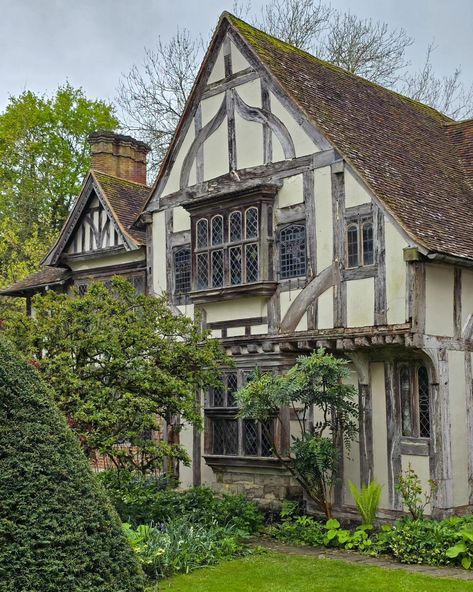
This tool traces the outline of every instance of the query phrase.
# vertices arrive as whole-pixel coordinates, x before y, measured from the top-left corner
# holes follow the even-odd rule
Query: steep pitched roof
[[[148,186],[106,174],[99,171],[91,170],[84,181],[82,189],[62,229],[58,239],[43,261],[44,265],[55,265],[73,233],[82,213],[86,207],[92,191],[95,186],[97,196],[103,203],[123,237],[125,244],[132,250],[145,244],[146,237],[144,232],[133,227],[133,223],[146,202],[150,190]]]
[[[472,189],[473,189],[473,119],[463,121],[450,123],[446,127],[447,132],[456,146],[459,157],[464,169],[466,177]]]
[[[40,270],[30,275],[26,278],[15,283],[7,289],[0,290],[0,295],[19,296],[23,296],[27,293],[39,288],[43,287],[56,285],[64,283],[70,276],[70,272],[68,269],[60,267],[45,267]]]
[[[411,238],[429,251],[473,259],[473,193],[466,179],[454,139],[447,131],[450,119],[431,108],[345,71],[260,31],[231,15],[225,15],[233,28],[284,91],[352,166]]]

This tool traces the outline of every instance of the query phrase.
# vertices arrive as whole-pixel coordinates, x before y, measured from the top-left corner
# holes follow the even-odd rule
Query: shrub
[[[193,523],[210,526],[216,524],[223,527],[229,526],[238,529],[241,533],[251,534],[260,530],[264,522],[264,516],[255,503],[248,500],[243,496],[230,494],[218,495],[210,489],[205,487],[197,487],[183,492],[164,488],[166,484],[161,480],[123,475],[120,483],[116,474],[123,471],[110,471],[100,476],[112,501],[123,520],[134,525],[149,523],[162,524],[178,518],[186,518]]]
[[[403,501],[404,506],[408,509],[411,515],[414,520],[419,520],[423,518],[425,509],[431,501],[433,495],[437,489],[437,484],[433,480],[429,480],[429,492],[424,492],[421,485],[420,479],[413,469],[409,462],[407,470],[399,476],[396,488],[400,493]]]
[[[239,541],[234,528],[218,526],[216,523],[205,526],[197,524],[186,518],[179,518],[159,527],[152,525],[139,525],[135,530],[128,524],[123,525],[130,542],[145,571],[150,578],[157,579],[169,576],[175,573],[187,573],[201,566],[215,564],[222,560],[232,558],[243,554],[245,550]]]
[[[17,592],[23,590],[40,590],[44,592],[63,592],[67,590],[79,590],[83,592],[139,592],[143,590],[143,575],[124,535],[118,517],[91,473],[88,462],[81,452],[79,443],[54,405],[50,394],[34,369],[21,359],[0,336],[0,578],[2,592]]]
[[[308,516],[293,516],[282,521],[282,523],[274,525],[270,529],[270,534],[279,540],[293,544],[302,545],[318,546],[323,544],[326,531],[321,523]]]
[[[380,503],[382,487],[374,480],[367,486],[362,486],[360,490],[349,480],[349,486],[356,505],[362,519],[363,524],[368,525],[373,525],[375,521],[377,512]]]

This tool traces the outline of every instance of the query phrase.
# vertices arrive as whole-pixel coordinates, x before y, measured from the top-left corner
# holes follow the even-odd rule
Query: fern
[[[369,525],[373,525],[380,502],[382,486],[374,480],[370,482],[368,486],[362,486],[360,490],[349,480],[349,486],[356,505],[364,524]]]

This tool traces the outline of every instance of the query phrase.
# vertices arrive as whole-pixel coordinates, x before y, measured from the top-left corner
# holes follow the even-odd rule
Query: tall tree
[[[418,72],[411,71],[405,52],[415,41],[404,30],[391,28],[387,23],[360,18],[352,13],[335,10],[320,0],[269,0],[262,8],[260,14],[255,13],[250,4],[242,0],[236,0],[233,5],[233,12],[268,33],[352,72],[431,105],[454,118],[464,118],[473,114],[473,89],[468,89],[463,82],[460,69],[456,69],[451,75],[439,76],[434,73],[429,51],[424,67]],[[142,64],[134,67],[120,79],[117,101],[122,110],[125,128],[136,134],[151,145],[153,150],[153,173],[157,172],[189,93],[203,55],[202,38],[193,36],[189,31],[179,32],[166,43],[159,39],[155,50],[147,50]]]
[[[98,454],[108,457],[116,467],[135,469],[143,472],[162,469],[164,458],[189,461],[186,450],[177,442],[175,417],[179,415],[183,422],[199,426],[201,422],[200,410],[196,403],[196,395],[200,390],[219,385],[222,364],[228,364],[228,359],[218,343],[209,338],[208,332],[202,331],[198,320],[194,321],[185,316],[175,316],[168,307],[165,297],[138,295],[129,282],[116,276],[109,291],[100,283],[92,284],[85,296],[77,297],[51,292],[34,298],[35,318],[21,316],[16,322],[6,322],[6,333],[21,350],[29,355],[47,382],[55,391],[57,403],[78,435],[85,451],[92,459]],[[148,437],[150,430],[161,433],[155,440]],[[130,445],[120,446],[125,441]]]

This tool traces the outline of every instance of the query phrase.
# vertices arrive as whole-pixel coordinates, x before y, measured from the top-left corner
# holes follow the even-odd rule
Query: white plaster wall
[[[468,504],[468,463],[467,450],[469,445],[468,438],[466,418],[467,411],[466,407],[465,376],[464,360],[465,354],[460,351],[448,351],[449,379],[449,395],[451,414],[451,427],[454,485],[454,505],[459,506]]]
[[[401,469],[403,473],[407,470],[410,464],[412,468],[418,476],[420,480],[423,491],[427,493],[430,491],[429,481],[430,477],[430,469],[429,458],[428,456],[408,455],[401,455]],[[431,514],[431,509],[430,504],[427,504],[425,511],[426,514]],[[407,511],[406,506],[403,510]]]
[[[473,271],[462,269],[462,300],[461,298],[462,313],[461,324],[463,330],[467,322],[470,315],[473,315]]]
[[[210,120],[214,118],[221,106],[223,101],[225,101],[225,97],[224,93],[221,93],[205,99],[200,102],[201,112],[201,119],[202,127],[206,125]]]
[[[185,424],[182,429],[179,435],[181,445],[185,448],[185,449],[192,460],[193,444],[193,430],[192,426]],[[179,468],[180,486],[183,488],[187,488],[192,487],[193,481],[193,470],[192,463],[187,467],[181,462]]]
[[[401,235],[389,220],[385,217],[385,248],[386,282],[387,318],[388,324],[400,324],[406,322],[406,264],[403,259],[403,249],[408,246],[406,242]]]
[[[254,335],[264,335],[268,334],[269,328],[268,329],[268,324],[262,324],[258,325],[255,325],[251,326],[251,334]]]
[[[165,212],[157,212],[153,214],[152,242],[153,254],[153,291],[158,294],[167,290],[166,273],[166,237],[165,216]]]
[[[111,266],[119,266],[125,264],[144,260],[145,256],[144,247],[136,250],[126,252],[105,257],[100,257],[89,259],[91,260],[77,261],[72,260],[67,263],[73,271],[80,271],[90,269],[94,269]]]
[[[283,149],[281,144],[278,138],[275,133],[272,133],[271,138],[272,136],[272,162],[277,162],[285,160],[285,157]]]
[[[243,318],[262,317],[267,316],[267,304],[265,298],[253,297],[231,300],[206,304],[204,305],[207,315],[207,323],[223,321],[235,320]]]
[[[317,321],[318,329],[328,329],[333,328],[333,286],[319,296],[318,300],[317,317]]]
[[[332,202],[331,173],[330,167],[324,167],[315,170],[314,179],[315,210],[317,241],[317,251],[316,256],[318,274],[327,267],[332,265],[333,257],[333,225]]]
[[[230,337],[244,336],[245,334],[245,327],[243,326],[241,327],[229,327],[227,330],[227,336]]]
[[[272,113],[281,120],[291,135],[294,144],[296,155],[297,157],[316,152],[320,150],[320,149],[311,139],[275,95],[270,93],[271,109]]]
[[[303,175],[296,175],[294,176],[288,177],[283,180],[283,185],[278,192],[277,199],[277,207],[281,208],[304,202],[303,183]]]
[[[303,290],[299,289],[289,291],[280,293],[280,300],[281,320],[283,320],[291,305],[301,291]]]
[[[261,86],[260,80],[257,79],[235,87],[235,91],[247,105],[257,107],[262,107]]]
[[[233,73],[236,73],[242,70],[249,68],[250,66],[249,62],[245,59],[241,53],[233,43],[230,44],[231,49],[232,67]]]
[[[209,75],[207,82],[209,84],[213,83],[222,79],[225,77],[224,57],[223,50],[223,46],[221,46],[214,65]]]
[[[454,294],[454,270],[452,266],[426,265],[426,334],[445,336],[453,336],[454,331],[453,318]]]
[[[179,190],[181,169],[185,157],[195,137],[194,123],[191,120],[189,128],[179,150],[164,188],[161,195],[167,195]]]
[[[229,172],[228,147],[228,130],[227,119],[225,118],[219,128],[203,143],[204,167],[203,165],[204,173],[203,178],[206,180],[214,178]]]
[[[370,326],[374,324],[374,278],[368,278],[364,279],[347,281],[347,327],[357,327]]]
[[[358,488],[360,485],[360,465],[359,442],[357,440],[352,442],[349,451],[345,446],[344,453],[344,494],[345,503],[354,506],[354,501],[349,487],[348,480],[352,481]],[[358,375],[351,364],[350,367],[350,376],[343,382],[353,385],[358,391]]]
[[[345,204],[346,208],[352,207],[368,203],[371,203],[371,197],[361,184],[357,180],[351,172],[345,166],[345,173],[344,177],[345,185]]]
[[[386,416],[385,381],[384,363],[380,362],[370,363],[372,398],[373,426],[373,446],[374,474],[372,478],[379,482],[382,486],[381,502],[380,506],[385,509],[389,507],[388,471],[387,464],[387,439]]]
[[[308,327],[308,324],[307,313],[304,313],[296,328],[296,332],[299,331],[307,331]]]
[[[246,121],[241,116],[235,113],[235,131],[236,153],[236,159],[237,169],[241,169],[258,166],[264,164],[263,133],[263,127],[260,123]]]
[[[185,304],[183,305],[178,305],[177,307],[178,309],[181,313],[182,314],[191,318],[193,318],[194,312],[194,305],[192,304]]]
[[[173,209],[173,232],[177,232],[190,230],[191,226],[190,215],[182,206],[178,206]]]

